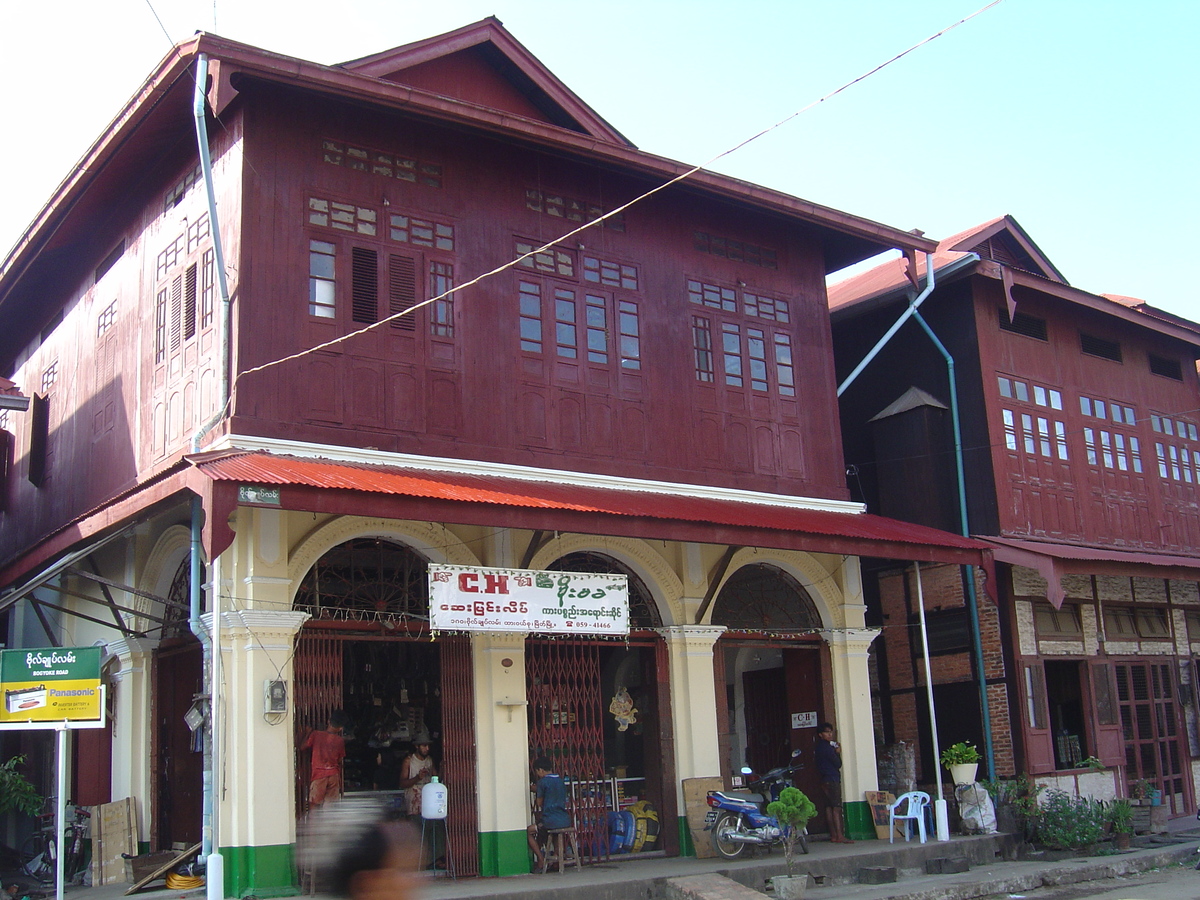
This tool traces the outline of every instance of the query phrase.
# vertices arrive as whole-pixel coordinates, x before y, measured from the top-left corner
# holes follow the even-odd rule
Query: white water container
[[[446,786],[439,782],[438,776],[433,776],[430,782],[423,786],[421,793],[421,816],[425,819],[446,819],[448,810],[448,792]]]

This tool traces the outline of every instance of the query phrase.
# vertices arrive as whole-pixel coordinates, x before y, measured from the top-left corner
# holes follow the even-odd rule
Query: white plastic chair
[[[925,811],[930,802],[929,794],[919,791],[914,791],[903,794],[888,807],[889,815],[889,828],[890,842],[894,843],[895,830],[894,826],[897,819],[904,822],[905,842],[911,838],[909,821],[916,821],[921,844],[926,843]],[[900,811],[903,806],[904,812]]]

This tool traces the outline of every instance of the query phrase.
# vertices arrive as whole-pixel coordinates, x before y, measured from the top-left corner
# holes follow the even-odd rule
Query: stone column
[[[874,825],[863,792],[878,789],[874,728],[868,664],[868,649],[880,631],[866,628],[822,633],[829,646],[833,684],[837,738],[843,749],[843,767],[842,772],[845,818],[848,835],[855,839],[871,839],[875,837]]]
[[[477,789],[480,841],[480,874],[488,876],[522,874],[530,872],[526,830],[529,820],[529,776],[527,704],[524,633],[488,632],[472,634],[477,760]]]
[[[687,855],[694,853],[691,832],[688,827],[682,783],[684,779],[700,777],[720,777],[721,769],[715,676],[713,660],[714,648],[718,639],[726,630],[725,626],[681,625],[657,629],[666,641],[668,650],[672,721],[674,729],[677,807],[679,811],[677,824],[681,850]]]
[[[153,653],[159,641],[144,638],[128,637],[108,643],[106,651],[120,661],[109,677],[109,690],[113,692],[112,753],[111,789],[113,798],[135,797],[139,844],[149,844],[149,811],[144,804],[152,795],[154,769],[147,750],[152,744],[151,700],[153,695],[152,673]]]
[[[221,854],[225,857],[226,896],[273,895],[294,885],[294,845],[296,840],[294,750],[294,683],[292,663],[295,638],[308,613],[244,609],[222,611],[220,626],[221,672],[221,733],[217,757],[221,767],[218,827]],[[266,713],[266,683],[282,679],[287,687],[287,709],[283,714]],[[211,621],[211,614],[204,615],[206,627]]]

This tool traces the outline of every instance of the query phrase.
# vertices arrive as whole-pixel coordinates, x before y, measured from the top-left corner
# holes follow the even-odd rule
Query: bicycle
[[[42,883],[50,883],[55,880],[58,850],[55,817],[54,811],[37,815],[40,822],[39,828],[24,841],[20,853],[23,872]],[[84,807],[68,804],[68,813],[72,819],[64,827],[64,844],[66,851],[63,861],[63,871],[64,883],[73,882],[82,874],[85,867],[85,850],[91,813]],[[47,805],[53,807],[52,798]]]

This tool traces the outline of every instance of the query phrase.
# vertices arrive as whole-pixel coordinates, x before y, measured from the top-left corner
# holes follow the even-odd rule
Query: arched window
[[[163,640],[185,637],[191,634],[188,624],[190,609],[190,558],[185,555],[178,567],[168,590],[167,597],[168,603],[164,605],[161,636]],[[205,581],[203,567],[201,573],[201,584]]]
[[[410,548],[377,538],[358,538],[336,546],[323,554],[304,577],[296,595],[294,608],[309,613],[315,618],[361,621],[389,621],[413,619],[427,622],[429,617],[427,561]]]
[[[547,567],[550,571],[627,575],[629,580],[630,629],[643,630],[661,627],[662,623],[661,617],[650,593],[640,578],[620,562],[603,554],[588,552],[575,552],[560,558]]]
[[[755,564],[740,568],[729,579],[717,597],[712,616],[712,623],[737,630],[760,630],[786,632],[815,630],[823,627],[820,615],[808,592],[791,576],[777,567],[766,564]]]

